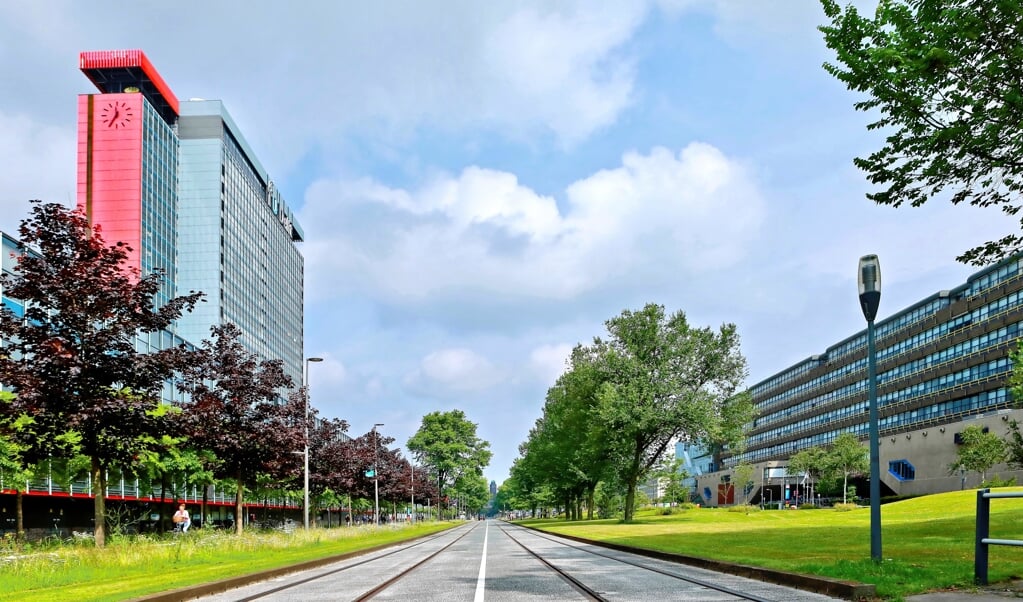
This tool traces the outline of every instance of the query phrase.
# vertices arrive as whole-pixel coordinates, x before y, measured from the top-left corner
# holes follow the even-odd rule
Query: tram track
[[[517,526],[514,530],[520,530],[527,533],[531,536],[553,542],[582,552],[670,577],[697,586],[734,596],[738,599],[753,602],[780,602],[780,601],[740,591],[705,580],[665,570],[646,564],[623,559],[612,555],[595,551],[581,546],[568,543],[564,540],[540,534]],[[500,526],[501,531],[514,542],[560,575],[580,591],[594,600],[608,601],[610,600],[584,584],[576,578],[539,555],[514,536],[510,534],[505,526]]]
[[[240,598],[235,602],[249,602],[262,599],[319,580],[336,575],[345,571],[378,561],[385,558],[399,554],[449,535],[451,532],[443,532],[437,535],[422,539],[410,545],[352,563],[276,587],[244,598]],[[387,581],[353,599],[357,601],[369,600],[378,593],[386,589],[420,566],[436,556],[469,534],[477,527],[475,525],[444,546]]]

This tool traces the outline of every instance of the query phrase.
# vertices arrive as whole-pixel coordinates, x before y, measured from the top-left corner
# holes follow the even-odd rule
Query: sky
[[[825,72],[821,64],[834,59],[816,28],[826,20],[817,0],[656,0],[479,2],[475,0],[398,0],[387,2],[142,1],[0,0],[0,230],[14,234],[32,199],[75,203],[76,95],[95,91],[76,63],[82,50],[142,49],[179,98],[221,99],[305,230],[305,356],[325,358],[309,367],[311,403],[322,416],[346,419],[356,437],[376,424],[402,448],[428,412],[462,410],[494,453],[485,478],[502,483],[572,348],[606,334],[605,320],[653,302],[683,313],[694,327],[738,326],[750,386],[866,328],[857,300],[856,265],[863,254],[879,255],[883,282],[879,320],[966,280],[976,269],[954,261],[963,250],[1013,232],[1013,223],[1000,213],[934,200],[918,208],[883,208],[864,198],[873,188],[851,161],[881,147],[883,133],[866,131],[874,116],[853,110],[858,96]]]

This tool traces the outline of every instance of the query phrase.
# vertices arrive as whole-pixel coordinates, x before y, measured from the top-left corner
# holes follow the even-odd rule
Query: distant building
[[[977,475],[950,474],[947,467],[957,458],[958,434],[967,426],[975,424],[1004,436],[1012,419],[1023,421],[1020,409],[1016,411],[1006,383],[1013,367],[1008,353],[1015,349],[1023,326],[1023,256],[1016,256],[973,274],[964,285],[934,294],[876,323],[876,340],[882,496],[928,494],[977,485]],[[786,469],[788,457],[808,447],[829,445],[841,434],[849,431],[865,442],[868,435],[866,329],[749,388],[757,412],[746,449],[737,455],[724,450],[714,462],[716,470],[697,477],[699,491],[712,493],[708,503],[724,505],[735,465],[746,461],[756,466],[752,501],[805,500],[813,485],[801,475],[789,475]],[[988,474],[1023,479],[1023,473],[1000,465]]]

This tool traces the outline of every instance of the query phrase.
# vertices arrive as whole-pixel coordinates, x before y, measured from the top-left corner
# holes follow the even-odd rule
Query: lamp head
[[[860,258],[858,272],[858,286],[860,303],[864,316],[868,322],[873,322],[876,316],[879,305],[881,290],[881,280],[879,262],[877,255],[867,255]]]
[[[308,362],[322,362],[324,358],[318,357],[310,357],[305,359]]]

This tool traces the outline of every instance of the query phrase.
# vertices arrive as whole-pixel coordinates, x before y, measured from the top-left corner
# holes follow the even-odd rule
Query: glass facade
[[[205,300],[176,323],[171,331],[139,340],[140,350],[159,349],[186,341],[197,346],[210,336],[211,327],[229,322],[241,329],[241,342],[249,351],[269,360],[280,360],[296,385],[302,384],[304,297],[304,261],[295,243],[304,239],[291,211],[220,101],[193,100],[181,103],[140,51],[110,51],[82,54],[82,70],[102,93],[79,96],[79,202],[96,225],[101,226],[108,242],[123,240],[134,248],[131,259],[145,274],[161,269],[167,277],[156,302],[163,304],[173,297],[195,291],[205,293]]]
[[[1013,365],[1008,357],[1023,329],[1023,259],[1015,257],[977,273],[956,289],[941,292],[876,324],[879,430],[882,438],[936,425],[948,424],[1013,406],[1006,382]],[[865,440],[868,433],[866,334],[864,330],[811,358],[749,388],[759,415],[751,426],[749,441],[743,453],[731,454],[726,450],[720,458],[725,469],[743,462],[783,461],[793,454],[808,447],[826,445],[847,431]],[[897,473],[902,481],[911,473],[900,464]]]
[[[303,305],[304,260],[294,243],[302,239],[289,208],[243,139],[220,101],[182,101],[179,128],[181,147],[180,290],[202,290],[208,295],[204,306],[181,320],[180,332],[192,341],[208,337],[212,326],[229,322],[241,328],[243,345],[263,357],[281,359],[288,374],[298,386],[302,381]]]

